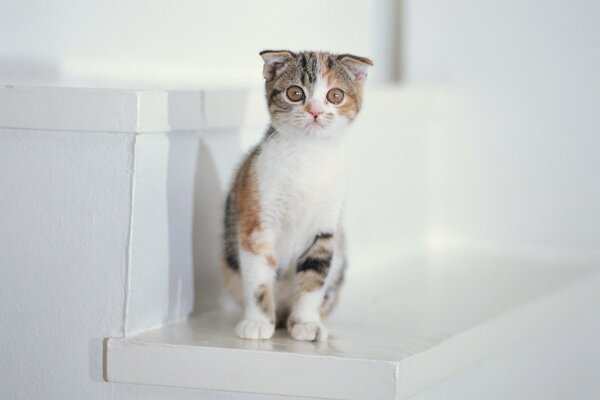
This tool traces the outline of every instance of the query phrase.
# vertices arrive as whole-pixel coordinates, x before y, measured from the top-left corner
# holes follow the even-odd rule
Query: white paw
[[[268,339],[272,337],[274,333],[275,327],[272,323],[265,321],[260,321],[250,320],[244,319],[239,322],[236,327],[236,333],[238,337],[245,339]]]
[[[317,322],[309,322],[301,323],[292,323],[289,331],[292,338],[303,341],[323,341],[327,340],[328,336],[328,331],[321,323]]]

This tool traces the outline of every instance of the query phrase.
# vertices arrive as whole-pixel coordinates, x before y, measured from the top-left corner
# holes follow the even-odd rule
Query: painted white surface
[[[509,251],[549,258],[598,257],[600,238],[600,181],[597,176],[600,147],[600,82],[597,72],[600,68],[599,37],[600,2],[585,0],[567,3],[557,0],[543,2],[515,0],[487,2],[428,0],[407,0],[404,14],[404,78],[409,84],[444,85],[454,96],[453,107],[448,111],[447,130],[432,138],[431,146],[433,181],[431,196],[433,232],[437,245],[479,242],[481,246],[497,252]]]
[[[202,116],[201,93],[192,91],[149,91],[94,89],[18,87],[6,86],[0,88],[0,126],[8,128],[47,130],[129,133],[150,133],[199,129],[203,123]]]
[[[599,307],[600,268],[583,267],[544,265],[508,259],[501,260],[456,257],[451,254],[440,254],[427,261],[399,263],[387,267],[400,271],[391,276],[398,280],[386,285],[376,278],[354,281],[346,294],[349,298],[328,324],[333,335],[326,343],[295,342],[281,329],[271,340],[253,341],[238,339],[233,331],[240,314],[208,313],[190,321],[165,327],[127,339],[111,339],[108,344],[108,381],[129,382],[337,399],[405,399],[456,373],[527,339],[544,337],[574,315]],[[595,371],[581,371],[588,381],[595,376]],[[371,289],[376,285],[380,288],[376,295]],[[356,315],[366,315],[358,322]]]
[[[193,278],[194,274],[193,261],[192,236],[194,197],[194,179],[199,138],[196,132],[175,132],[177,133],[138,136],[135,141],[133,213],[131,225],[132,232],[130,240],[129,286],[125,334],[129,335],[186,318],[191,313],[194,300]]]
[[[171,321],[189,312],[191,305],[189,277],[193,252],[196,311],[228,306],[221,298],[216,266],[220,200],[240,151],[260,136],[264,112],[247,105],[260,95],[247,92],[236,107],[238,127],[222,116],[228,95],[205,92],[200,115],[210,112],[212,119],[205,119],[202,141],[192,132],[117,135],[98,131],[41,131],[6,129],[0,131],[1,255],[8,255],[2,264],[0,285],[2,314],[12,323],[0,325],[11,346],[1,346],[3,369],[20,372],[0,377],[1,397],[21,399],[84,397],[91,399],[201,398],[216,399],[264,399],[264,395],[247,395],[102,382],[102,337],[122,338],[129,323],[131,333],[160,321]],[[436,224],[433,198],[436,177],[440,176],[431,141],[446,132],[449,106],[456,100],[447,91],[400,88],[370,90],[363,114],[352,132],[349,144],[353,161],[348,210],[352,263],[348,286],[339,315],[331,323],[343,346],[350,347],[349,354],[364,354],[364,343],[372,343],[366,354],[384,357],[383,345],[394,348],[393,357],[401,358],[403,345],[431,345],[430,338],[409,342],[424,332],[442,332],[438,338],[469,329],[492,317],[511,310],[507,324],[522,328],[490,345],[485,334],[475,333],[477,340],[445,341],[452,351],[441,345],[433,362],[426,357],[413,359],[413,368],[406,369],[409,393],[480,359],[529,335],[539,342],[544,321],[561,321],[560,310],[579,310],[577,302],[569,304],[561,294],[549,313],[535,313],[538,324],[528,325],[515,307],[560,287],[578,274],[578,265],[599,266],[593,248],[585,247],[573,256],[569,243],[554,247],[555,261],[532,251],[524,258],[512,257],[520,248],[500,242],[496,248],[476,242],[440,241],[432,233]],[[450,249],[458,255],[486,256],[468,264],[436,264],[440,268],[396,268],[435,249]],[[576,199],[557,188],[551,193],[566,204],[595,195],[596,187],[575,180]],[[183,112],[169,101],[160,112],[167,120],[188,121],[196,119],[194,112]],[[382,310],[358,329],[355,325],[353,310],[361,305]],[[463,364],[446,364],[438,360],[459,360],[451,352],[471,349]],[[508,206],[497,209],[495,219],[513,218],[514,209]],[[582,348],[562,340],[561,352],[583,352]],[[594,219],[596,206],[584,204],[580,212]],[[135,228],[129,240],[133,189]],[[457,273],[461,266],[471,272],[468,279]],[[194,191],[194,215],[191,215],[190,191]],[[136,199],[133,175],[140,176]],[[589,291],[589,287],[571,297],[576,300]],[[548,349],[544,347],[535,357],[542,360]],[[383,319],[377,317],[383,313],[402,317]],[[380,331],[362,329],[382,323]],[[596,281],[581,282],[596,290]],[[136,228],[141,241],[136,254]],[[591,379],[583,370],[581,382]],[[456,188],[452,196],[466,195]],[[367,216],[363,211],[368,207],[374,211]],[[556,383],[564,390],[569,382]],[[589,353],[597,351],[590,342]],[[391,306],[398,314],[384,310]],[[188,235],[192,231],[193,249]],[[423,307],[430,313],[419,314]]]
[[[79,132],[43,132],[0,128],[0,337],[0,362],[3,373],[0,379],[0,397],[4,399],[63,398],[109,398],[111,390],[102,380],[102,342],[104,337],[123,334],[127,253],[127,240],[129,233],[133,136],[102,133],[91,135]]]
[[[79,87],[117,87],[190,88],[259,86],[262,82],[262,61],[257,53],[267,48],[321,49],[372,56],[381,68],[372,72],[373,81],[391,81],[395,63],[395,0],[362,1],[358,0],[307,0],[300,4],[275,0],[232,0],[220,2],[189,0],[181,0],[174,4],[169,0],[83,1],[56,0],[51,2],[33,0],[0,2],[0,83],[74,86]]]
[[[521,400],[542,399],[546,400],[581,399],[591,400],[597,399],[600,392],[600,359],[598,355],[598,332],[600,328],[600,315],[597,304],[584,310],[578,314],[570,316],[554,329],[548,332],[542,337],[527,341],[493,358],[484,361],[470,368],[453,378],[427,389],[410,398],[416,400],[476,400],[480,399],[501,400],[510,399]]]

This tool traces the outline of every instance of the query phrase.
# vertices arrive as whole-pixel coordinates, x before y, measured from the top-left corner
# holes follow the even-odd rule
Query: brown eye
[[[303,90],[298,86],[290,86],[287,90],[286,94],[289,99],[294,102],[298,102],[304,100],[305,96]]]
[[[344,92],[340,89],[338,88],[334,88],[328,91],[327,96],[326,96],[328,101],[334,104],[339,104],[344,98]]]

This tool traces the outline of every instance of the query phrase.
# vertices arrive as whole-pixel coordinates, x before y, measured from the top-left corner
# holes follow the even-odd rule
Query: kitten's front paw
[[[247,320],[245,319],[239,322],[236,327],[236,333],[238,337],[245,339],[268,339],[272,337],[274,333],[275,328],[274,324],[264,321]]]
[[[328,331],[321,323],[317,322],[290,322],[288,329],[290,334],[293,339],[304,341],[323,341],[327,340],[328,336]]]

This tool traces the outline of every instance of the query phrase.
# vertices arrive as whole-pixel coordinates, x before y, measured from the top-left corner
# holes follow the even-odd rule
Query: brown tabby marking
[[[323,286],[325,279],[325,275],[321,273],[311,270],[299,273],[299,287],[302,292],[310,292],[315,291],[319,289]]]
[[[269,109],[273,120],[279,119],[280,115],[289,113],[294,110],[294,105],[285,100],[286,90],[290,85],[299,85],[310,92],[310,88],[320,75],[330,88],[338,88],[344,91],[346,97],[338,107],[338,113],[352,122],[360,111],[363,85],[354,81],[348,68],[349,63],[360,62],[369,65],[373,64],[370,59],[346,54],[338,55],[325,52],[305,52],[297,53],[281,50],[275,53],[286,59],[277,70],[273,72],[273,77],[266,80],[266,96]],[[308,111],[308,103],[300,104],[304,111]],[[262,53],[274,53],[271,51],[263,51]]]

